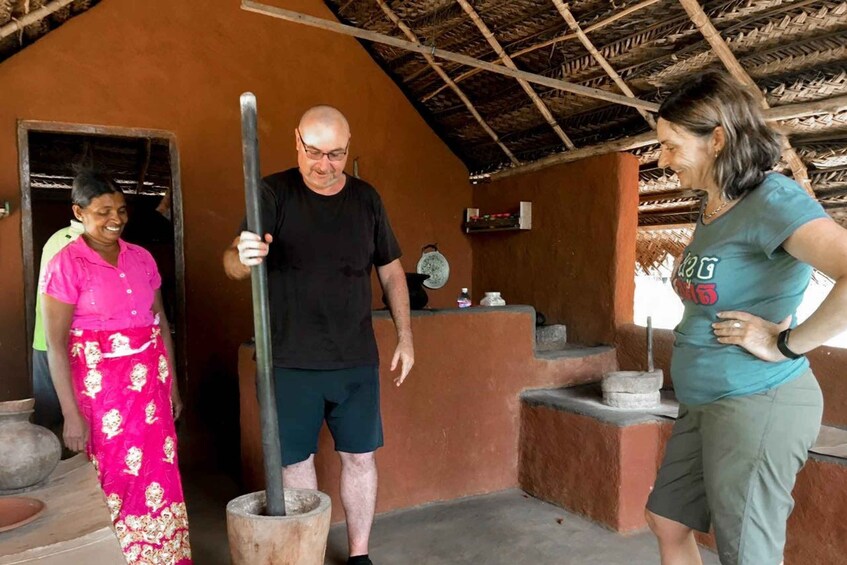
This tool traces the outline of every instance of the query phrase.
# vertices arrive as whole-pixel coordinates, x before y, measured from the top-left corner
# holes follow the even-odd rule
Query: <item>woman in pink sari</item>
[[[63,411],[65,445],[75,451],[85,451],[96,468],[125,557],[130,564],[191,564],[187,517],[178,466],[174,422],[182,408],[172,366],[172,345],[160,293],[161,280],[153,257],[141,247],[124,242],[120,237],[127,220],[125,198],[116,183],[103,175],[83,173],[75,177],[72,195],[74,216],[84,224],[85,233],[53,257],[41,282],[50,371]]]

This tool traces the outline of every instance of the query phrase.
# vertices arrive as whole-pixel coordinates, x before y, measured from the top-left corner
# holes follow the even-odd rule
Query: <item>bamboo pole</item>
[[[843,95],[827,99],[787,105],[766,109],[765,114],[768,121],[783,121],[823,114],[835,114],[847,110],[847,95]]]
[[[505,51],[494,35],[467,0],[456,0],[473,22],[506,67],[514,70],[518,70],[512,59]],[[526,80],[518,78],[518,82],[542,115],[548,125],[552,128],[568,149],[575,149],[576,147],[572,141],[561,128],[547,106]]]
[[[480,180],[485,179],[496,180],[542,169],[562,163],[571,162],[587,157],[620,151],[627,151],[654,144],[658,142],[654,132],[648,132],[637,136],[628,137],[567,152],[559,153],[516,167],[501,170],[494,173],[472,176],[472,180]],[[778,122],[821,114],[832,114],[847,110],[847,95],[824,100],[787,105],[768,109],[764,111],[765,119],[774,127],[787,135],[791,133],[792,129]]]
[[[595,47],[586,34],[581,28],[578,22],[565,3],[561,0],[551,0],[568,25],[591,55],[612,79],[621,91],[630,98],[636,98],[634,93],[609,63],[606,59]],[[656,130],[656,125],[655,120],[651,114],[641,109],[636,109],[647,122],[651,129]]]
[[[242,0],[241,9],[283,20],[387,45],[421,54],[427,53],[433,56],[472,67],[476,67],[513,78],[521,78],[528,82],[571,93],[608,102],[655,112],[658,108],[657,104],[612,93],[528,72],[513,70],[464,55],[392,37],[388,35],[361,29],[351,26],[260,3],[253,0]]]
[[[514,165],[522,164],[501,140],[498,135],[487,123],[464,93],[436,62],[431,55],[424,53],[423,56],[427,62],[444,81],[446,85],[450,87],[465,105],[472,115],[486,132],[503,151]],[[406,37],[415,43],[420,44],[420,42],[414,33],[396,14],[391,8],[387,6],[383,0],[376,0],[376,2],[390,20],[402,30]]]
[[[703,9],[698,0],[679,0],[691,20],[709,44],[714,52],[734,78],[749,87],[765,109],[770,107],[756,84],[740,63],[711,21]],[[813,191],[806,167],[797,153],[791,146],[787,138],[783,138],[783,157],[788,162],[795,180],[810,194],[814,197]]]
[[[694,227],[694,223],[693,222],[689,223],[678,223],[674,224],[652,225],[639,225],[637,229],[640,231],[667,231],[687,229],[691,229]]]
[[[585,33],[590,33],[608,25],[630,14],[654,4],[662,0],[646,0],[642,2],[625,9],[607,18],[589,26],[584,29]],[[517,51],[510,56],[514,59],[531,52],[569,40],[577,38],[576,33],[567,33]],[[474,68],[460,75],[454,80],[458,83],[482,71],[482,69]],[[445,89],[444,85],[421,98],[423,102],[433,97]]]
[[[0,40],[10,36],[16,32],[23,30],[27,26],[40,21],[57,11],[71,4],[75,0],[56,0],[29,13],[18,19],[12,19],[7,23],[0,27]]]

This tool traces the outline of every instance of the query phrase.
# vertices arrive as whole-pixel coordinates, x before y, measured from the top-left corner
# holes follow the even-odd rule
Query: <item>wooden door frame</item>
[[[37,275],[33,247],[31,183],[29,152],[29,132],[36,132],[138,138],[156,138],[168,141],[171,172],[171,216],[174,232],[174,251],[176,298],[175,311],[180,320],[175,320],[179,329],[175,345],[181,365],[177,368],[178,380],[184,391],[188,381],[187,362],[187,317],[185,284],[184,234],[181,170],[176,136],[173,132],[155,129],[81,124],[34,120],[18,120],[17,125],[19,161],[19,174],[21,193],[21,226],[23,253],[26,335],[31,338],[34,327],[36,290],[33,283]],[[31,356],[27,356],[27,365],[32,376]]]

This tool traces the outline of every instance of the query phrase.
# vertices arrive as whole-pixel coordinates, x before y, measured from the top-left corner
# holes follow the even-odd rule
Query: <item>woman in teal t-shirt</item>
[[[782,560],[787,519],[793,507],[792,488],[820,428],[823,404],[821,392],[804,354],[847,328],[847,232],[829,218],[817,201],[795,182],[771,170],[779,160],[782,139],[765,124],[759,104],[750,92],[724,75],[711,72],[686,82],[660,105],[657,132],[662,151],[659,165],[675,171],[682,187],[705,193],[693,238],[676,267],[673,283],[686,308],[676,329],[671,372],[681,408],[647,507],[647,521],[658,539],[663,565],[701,563],[693,533],[714,527],[721,564],[778,565]],[[815,267],[837,281],[829,296],[806,322],[794,328],[794,316]]]

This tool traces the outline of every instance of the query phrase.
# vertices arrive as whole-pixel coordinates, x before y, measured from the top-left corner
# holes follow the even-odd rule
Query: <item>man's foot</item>
[[[347,565],[373,565],[373,562],[369,558],[367,554],[363,555],[352,556],[348,558]]]

